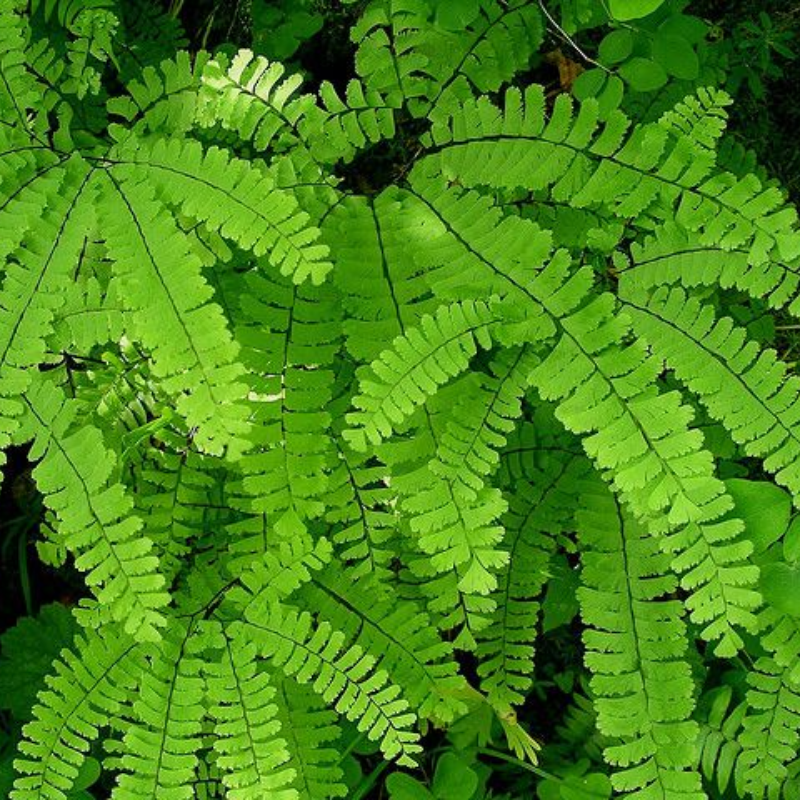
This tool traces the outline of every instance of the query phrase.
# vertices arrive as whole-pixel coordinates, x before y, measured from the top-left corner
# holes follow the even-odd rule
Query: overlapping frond
[[[302,684],[309,684],[332,707],[352,721],[372,740],[379,741],[384,755],[410,767],[415,764],[414,757],[420,750],[417,734],[410,729],[416,718],[401,695],[401,688],[389,682],[386,672],[375,668],[376,658],[356,644],[349,644],[346,635],[326,622],[315,623],[308,611],[300,611],[290,606],[273,603],[258,614],[251,614],[242,625],[251,632],[247,636],[256,644],[259,654],[268,658],[275,667]]]
[[[540,11],[536,6],[521,0],[500,3],[496,0],[481,0],[468,20],[458,20],[459,8],[451,21],[441,17],[431,22],[429,5],[423,0],[372,0],[350,34],[357,44],[356,67],[362,79],[390,98],[405,99],[413,114],[436,116],[438,109],[451,107],[456,101],[471,97],[473,92],[493,92],[526,67],[541,41],[543,32]]]
[[[725,250],[743,250],[749,264],[760,265],[771,260],[791,260],[800,256],[800,234],[795,213],[775,186],[765,186],[752,174],[740,179],[714,168],[713,158],[701,157],[684,135],[675,139],[668,127],[657,123],[634,125],[620,112],[614,112],[601,122],[596,101],[584,101],[575,115],[569,95],[559,95],[548,118],[542,87],[532,86],[523,91],[508,89],[502,110],[485,97],[468,100],[433,127],[431,134],[433,149],[428,157],[443,175],[469,186],[486,186],[497,189],[547,190],[552,198],[578,207],[604,205],[621,218],[647,219],[651,208],[668,208],[678,224],[691,231],[700,246],[717,245]]]
[[[361,82],[350,81],[343,99],[328,81],[321,85],[318,99],[310,94],[297,94],[303,82],[299,74],[286,75],[285,67],[279,62],[272,62],[247,50],[240,50],[230,61],[222,55],[208,62],[203,71],[197,118],[200,125],[222,127],[235,133],[245,141],[251,141],[259,153],[288,151],[293,148],[307,148],[313,160],[324,164],[351,159],[359,149],[392,137],[395,131],[394,110],[377,92],[365,89]]]
[[[210,715],[214,722],[214,748],[218,756],[216,763],[222,771],[222,782],[226,788],[226,797],[232,800],[261,800],[266,797],[276,800],[297,800],[299,794],[291,787],[297,773],[287,765],[290,755],[282,736],[277,705],[273,702],[276,692],[267,672],[260,668],[255,659],[255,646],[250,642],[232,639],[219,627],[213,642],[219,654],[218,660],[207,666],[206,688],[210,701]]]
[[[277,692],[274,700],[289,756],[287,767],[295,772],[293,787],[301,800],[329,800],[329,798],[346,797],[348,792],[341,767],[342,759],[341,748],[337,747],[342,733],[336,723],[336,713],[325,706],[324,700],[307,687],[289,678],[283,678],[276,674],[273,678]]]
[[[73,649],[62,651],[61,658],[55,662],[54,674],[47,679],[47,690],[40,694],[38,704],[34,709],[34,720],[25,727],[25,738],[20,745],[21,757],[14,763],[20,775],[10,796],[15,800],[66,800],[90,747],[100,728],[128,702],[131,693],[144,671],[145,665],[141,646],[115,628],[111,627],[79,636]]]
[[[136,800],[161,796],[189,799],[195,797],[192,784],[198,764],[198,753],[203,746],[204,684],[202,651],[207,645],[208,634],[201,631],[193,618],[188,622],[174,620],[165,636],[150,655],[146,670],[142,673],[136,698],[131,707],[131,719],[125,727],[119,762],[122,770],[112,794],[113,800]]]
[[[330,242],[331,255],[336,267],[332,278],[343,296],[343,306],[347,313],[344,323],[345,341],[349,353],[360,361],[371,361],[380,354],[383,345],[417,325],[421,316],[433,309],[426,299],[429,289],[423,271],[414,259],[408,257],[410,243],[417,231],[411,211],[404,203],[403,193],[390,189],[373,198],[346,197],[329,215],[323,227],[323,235],[326,242]]]
[[[328,286],[313,292],[286,279],[252,272],[245,278],[248,292],[237,301],[235,336],[242,347],[241,361],[247,366],[249,387],[248,406],[253,423],[252,450],[239,465],[241,479],[232,490],[237,507],[246,512],[270,515],[271,525],[285,538],[304,530],[305,521],[323,514],[329,464],[334,456],[329,430],[331,418],[328,409],[333,381],[332,365],[339,346],[341,322],[337,299]]]
[[[702,243],[682,225],[670,220],[657,228],[654,234],[646,238],[642,244],[634,243],[631,248],[632,259],[618,257],[616,268],[619,275],[621,293],[645,290],[663,285],[680,285],[687,289],[716,285],[725,288],[736,288],[756,298],[764,298],[774,307],[787,306],[794,315],[799,309],[800,265],[796,259],[775,257],[755,264],[751,263],[746,249],[738,247],[725,247],[717,242]]]
[[[345,438],[358,450],[364,450],[368,443],[375,445],[386,438],[419,406],[443,384],[463,372],[479,346],[486,349],[491,345],[490,330],[497,317],[487,302],[471,301],[441,306],[435,314],[422,317],[419,326],[393,341],[392,349],[384,351],[359,377],[359,393],[352,403],[358,409],[347,416],[352,428],[344,433]]]
[[[12,154],[10,159],[1,161],[5,169],[0,175],[4,181],[17,178],[10,170],[18,171],[20,182],[4,192],[0,215],[1,242],[0,255],[8,258],[0,298],[0,443],[6,447],[17,424],[15,419],[20,413],[19,397],[31,383],[33,369],[46,361],[46,339],[52,330],[55,312],[64,303],[63,286],[74,268],[85,239],[94,224],[91,199],[90,168],[79,158],[69,160],[62,168],[57,159],[40,159],[29,153]]]
[[[441,724],[450,722],[465,710],[457,692],[466,685],[463,678],[459,676],[450,645],[441,640],[427,615],[412,602],[400,600],[380,584],[373,574],[354,580],[350,572],[328,569],[315,575],[302,589],[301,595],[306,603],[317,610],[320,616],[342,630],[365,651],[379,654],[377,666],[387,672],[392,682],[403,689],[403,696],[421,717],[430,718]]]
[[[112,174],[125,176],[131,181],[147,181],[159,191],[169,203],[179,207],[185,215],[204,224],[258,256],[266,255],[270,263],[285,276],[291,276],[298,284],[309,278],[316,284],[320,284],[331,267],[327,259],[327,248],[317,243],[318,231],[308,225],[308,215],[299,210],[293,195],[275,187],[272,178],[256,164],[232,157],[223,149],[216,147],[205,149],[198,143],[174,137],[146,139],[130,136],[114,148],[110,157],[114,163]]]
[[[761,348],[757,342],[748,339],[747,331],[736,325],[730,317],[717,318],[713,307],[696,297],[687,296],[685,289],[662,287],[648,294],[628,292],[623,301],[635,330],[690,389],[697,394],[713,418],[719,420],[748,455],[763,459],[764,468],[775,475],[777,481],[796,494],[800,491],[800,400],[800,379],[791,375],[773,350]]]
[[[142,640],[157,640],[165,623],[162,610],[169,600],[152,542],[142,531],[142,520],[133,512],[133,501],[123,486],[113,478],[115,456],[105,447],[100,431],[92,426],[75,424],[81,409],[77,401],[67,399],[58,387],[46,380],[39,380],[24,394],[25,419],[24,432],[33,439],[31,457],[38,462],[33,474],[38,487],[57,520],[56,544],[74,554],[76,567],[86,573],[86,581],[113,619],[123,623],[126,631]]]
[[[189,426],[197,428],[196,442],[210,453],[219,455],[226,447],[233,455],[245,449],[249,427],[245,419],[243,367],[236,359],[238,348],[232,338],[220,308],[211,302],[212,290],[203,278],[199,259],[192,251],[167,210],[155,197],[155,187],[133,168],[121,173],[116,170],[106,176],[102,200],[98,206],[99,219],[129,313],[129,323],[135,336],[151,353],[152,369],[165,391],[176,397],[176,408]]]
[[[556,453],[547,468],[530,472],[514,486],[507,512],[502,519],[506,534],[502,546],[509,554],[508,562],[500,571],[498,587],[493,596],[497,606],[491,617],[491,625],[479,633],[477,653],[482,687],[493,706],[502,711],[522,703],[533,682],[534,645],[537,637],[541,592],[550,577],[550,560],[556,549],[556,536],[569,527],[573,520],[576,501],[576,488],[586,474],[588,463],[584,457],[565,453]]]
[[[780,797],[782,785],[788,774],[786,764],[796,758],[798,745],[800,741],[800,686],[790,679],[788,670],[777,666],[771,659],[765,657],[758,660],[748,676],[749,688],[747,695],[748,710],[742,722],[742,727],[738,740],[742,748],[736,768],[742,771],[741,782],[746,793],[755,800],[772,800]]]
[[[28,117],[29,112],[37,107],[38,94],[36,83],[26,66],[26,49],[30,35],[30,28],[24,14],[27,4],[24,0],[3,0],[0,4],[0,116],[5,124],[20,131],[31,134],[31,127]],[[0,134],[1,142],[5,134]]]
[[[689,664],[685,659],[688,641],[680,601],[669,598],[676,587],[667,556],[659,551],[657,542],[625,514],[607,490],[593,481],[582,491],[582,508],[578,513],[578,528],[582,544],[582,587],[579,591],[582,616],[588,627],[584,633],[585,661],[593,675],[591,683],[599,730],[621,742],[607,747],[603,755],[616,769],[611,778],[616,790],[632,798],[666,797],[703,799],[699,774],[694,768],[698,725],[690,719],[694,708],[694,687]]]

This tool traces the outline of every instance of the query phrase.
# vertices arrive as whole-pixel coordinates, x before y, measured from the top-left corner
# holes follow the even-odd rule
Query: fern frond
[[[282,602],[291,596],[302,586],[312,580],[312,574],[320,571],[331,559],[331,545],[324,537],[314,543],[307,537],[296,537],[282,542],[271,551],[265,553],[237,578],[237,584],[226,592],[225,603],[234,606],[238,616],[257,621],[269,615],[271,605]]]
[[[243,366],[234,359],[238,350],[228,330],[220,308],[210,302],[211,290],[202,277],[199,259],[189,251],[187,243],[169,214],[155,198],[155,189],[133,170],[118,179],[108,172],[98,212],[110,256],[130,313],[130,322],[134,335],[152,354],[152,369],[165,391],[177,397],[176,407],[189,426],[197,428],[196,442],[211,454],[220,454],[227,447],[231,455],[240,454],[247,445],[245,438],[248,428],[243,401],[245,386],[241,381]]]
[[[288,677],[293,678],[302,684],[311,683],[312,687],[330,705],[353,722],[371,739],[379,742],[386,759],[397,758],[399,764],[411,766],[415,764],[414,755],[420,751],[417,734],[409,730],[415,720],[397,686],[388,682],[386,671],[376,669],[376,659],[357,645],[348,645],[346,635],[326,622],[315,623],[309,613],[273,602],[258,615],[251,614],[244,626],[249,630],[248,638],[255,643],[261,655],[265,656]]]
[[[266,797],[276,800],[297,800],[298,794],[291,786],[296,776],[294,770],[287,766],[290,756],[283,738],[274,700],[276,692],[267,673],[259,669],[255,659],[256,647],[249,642],[231,639],[221,628],[212,635],[220,659],[206,666],[206,689],[211,702],[209,711],[214,723],[214,749],[218,756],[216,763],[222,771],[221,780],[226,788],[226,797],[232,800],[262,800]]]
[[[746,249],[724,247],[717,242],[705,244],[699,241],[696,236],[672,220],[660,226],[642,244],[634,243],[631,248],[632,260],[617,259],[621,294],[642,291],[663,285],[681,285],[687,289],[702,286],[734,287],[756,298],[765,298],[773,308],[788,305],[790,312],[796,315],[800,312],[798,293],[800,286],[800,267],[797,260],[775,257],[758,264],[750,264]]]
[[[48,689],[40,693],[38,705],[33,709],[34,720],[25,726],[23,739],[19,746],[21,756],[15,763],[15,768],[20,772],[11,795],[12,800],[66,800],[89,749],[90,743],[110,717],[118,713],[145,670],[142,648],[114,627],[78,635],[73,649],[62,651],[60,660],[55,662],[54,675],[46,679]]]
[[[392,137],[395,131],[394,110],[376,91],[368,90],[358,81],[350,81],[343,100],[329,82],[323,82],[319,91],[320,104],[312,94],[297,94],[303,79],[298,73],[286,76],[283,64],[270,61],[247,50],[240,50],[230,62],[220,55],[204,67],[197,118],[200,124],[206,126],[220,125],[246,141],[251,141],[260,153],[270,151],[281,152],[292,148],[306,147],[314,160],[324,164],[350,160],[359,149]]]
[[[735,625],[752,630],[756,621],[751,611],[761,603],[756,588],[757,568],[747,560],[753,546],[742,536],[743,524],[737,519],[718,519],[734,505],[722,482],[714,476],[712,455],[703,449],[701,432],[688,428],[692,415],[676,392],[661,394],[651,385],[660,367],[639,341],[625,347],[616,344],[624,341],[628,323],[616,313],[617,300],[602,294],[562,321],[564,333],[543,363],[535,369],[530,379],[545,399],[560,400],[556,415],[573,433],[595,432],[583,441],[586,451],[607,474],[632,508],[662,539],[662,546],[675,553],[672,564],[691,594],[687,601],[694,621],[704,626],[702,636],[710,641],[719,640],[717,654],[731,654],[743,644]]]
[[[357,23],[351,30],[350,39],[358,45],[355,64],[357,73],[363,81],[386,97],[390,103],[400,105],[405,100],[426,96],[428,77],[424,74],[428,59],[414,48],[422,29],[426,27],[429,11],[428,4],[423,0],[374,0],[364,10]]]
[[[141,139],[131,136],[114,148],[110,157],[114,162],[114,172],[141,180],[146,177],[161,191],[168,202],[180,207],[185,215],[203,223],[257,256],[266,255],[272,265],[285,276],[291,276],[297,284],[310,277],[314,284],[320,284],[332,267],[326,259],[328,248],[315,243],[319,232],[308,225],[308,216],[298,209],[295,199],[286,192],[275,188],[272,179],[256,164],[233,158],[220,148],[212,147],[206,150],[198,143],[177,138]]]
[[[742,746],[737,737],[747,710],[746,702],[734,702],[732,687],[723,685],[703,695],[702,701],[705,707],[700,718],[700,736],[698,741],[699,755],[699,767],[708,783],[716,786],[720,794],[724,794],[729,786],[734,786],[739,796],[744,796],[743,772],[739,763]]]
[[[779,667],[767,656],[756,661],[755,669],[748,673],[749,688],[747,695],[748,714],[744,717],[738,740],[742,747],[738,767],[743,771],[742,780],[745,791],[756,800],[779,798],[781,787],[787,776],[786,763],[796,758],[800,734],[800,687],[789,679],[787,670]]]
[[[47,505],[56,515],[58,540],[76,556],[76,568],[87,573],[86,581],[113,619],[123,623],[126,631],[142,640],[157,640],[165,623],[161,610],[169,601],[151,540],[142,533],[142,521],[133,512],[133,502],[121,484],[111,480],[115,460],[113,454],[105,448],[100,431],[90,426],[75,427],[74,422],[81,409],[79,402],[67,399],[61,390],[48,381],[40,379],[30,387],[23,398],[26,411],[26,432],[34,438],[31,457],[39,462],[32,473]]]
[[[4,163],[21,169],[23,181],[15,191],[10,192],[0,208],[0,230],[3,234],[0,256],[10,256],[0,294],[0,404],[0,444],[6,445],[17,424],[15,420],[20,411],[18,398],[31,383],[31,369],[46,361],[45,341],[52,330],[55,312],[64,302],[62,286],[68,280],[86,238],[94,223],[91,201],[90,169],[80,158],[72,159],[61,168],[52,160],[39,167],[36,159],[18,158]]]
[[[646,297],[641,293],[627,293],[623,301],[632,321],[634,331],[645,339],[681,381],[701,399],[711,417],[721,422],[747,455],[762,459],[765,470],[775,474],[776,480],[797,494],[800,490],[800,379],[787,375],[787,369],[773,350],[762,350],[758,343],[748,340],[746,330],[737,326],[729,317],[717,319],[713,308],[696,297],[688,296],[683,289],[661,287]]]
[[[576,501],[575,490],[587,473],[588,461],[583,457],[563,453],[556,454],[549,469],[530,473],[516,484],[514,494],[510,496],[508,512],[502,518],[505,534],[502,547],[509,553],[508,563],[500,571],[498,588],[492,597],[498,606],[491,617],[491,624],[478,635],[478,674],[489,701],[501,713],[522,702],[533,681],[533,660],[540,606],[539,596],[550,575],[550,561],[556,547],[555,537],[568,528],[573,518]]]
[[[371,361],[379,355],[385,344],[416,326],[423,315],[432,310],[430,302],[426,302],[429,286],[414,259],[408,258],[409,239],[420,236],[419,225],[414,225],[401,192],[387,189],[373,199],[358,197],[345,197],[329,215],[323,227],[323,239],[330,244],[332,258],[337,266],[332,276],[343,297],[343,306],[347,313],[344,328],[348,352],[359,361]]]
[[[592,483],[582,494],[583,509],[577,513],[578,528],[582,543],[582,587],[579,591],[581,614],[588,627],[584,634],[586,664],[594,675],[591,682],[600,731],[622,741],[605,749],[604,758],[617,769],[611,777],[616,790],[636,799],[655,796],[703,799],[699,775],[694,769],[697,726],[691,719],[694,703],[694,688],[689,663],[685,660],[688,640],[680,601],[667,598],[676,587],[667,556],[659,551],[657,542],[632,520],[626,518],[615,500],[604,488]]]
[[[32,131],[27,114],[38,107],[39,91],[36,82],[26,68],[27,57],[26,52],[30,37],[30,29],[28,21],[24,15],[28,3],[23,0],[1,0],[0,5],[0,118],[10,126],[31,135]]]
[[[251,50],[242,49],[230,60],[223,54],[205,63],[202,73],[196,120],[201,126],[208,127],[219,125],[238,134],[242,140],[252,142],[257,151],[264,153],[271,149],[278,152],[298,145],[299,139],[297,127],[300,120],[316,106],[313,96],[307,94],[296,96],[303,81],[302,76],[296,73],[286,76],[286,68],[281,62],[271,62],[262,56],[255,56]]]
[[[539,359],[529,347],[503,351],[490,365],[492,375],[483,375],[475,393],[465,393],[447,424],[439,443],[437,458],[429,467],[434,474],[451,482],[456,494],[472,500],[499,463],[499,450],[506,445],[506,437],[522,413],[520,401],[527,388],[527,379]]]
[[[508,562],[508,554],[498,547],[503,535],[502,527],[495,523],[508,507],[500,491],[493,487],[484,487],[475,494],[473,499],[465,500],[456,494],[452,482],[431,475],[425,486],[403,500],[402,509],[410,516],[409,525],[418,542],[420,550],[429,557],[429,569],[434,573],[445,573],[455,570],[458,575],[458,590],[465,595],[489,595],[497,586],[497,571]]]
[[[427,157],[444,176],[470,186],[486,186],[496,189],[548,190],[555,200],[567,200],[577,208],[602,204],[622,218],[645,216],[656,200],[670,209],[678,224],[693,231],[700,244],[746,251],[749,264],[760,265],[772,259],[793,259],[800,255],[800,237],[795,210],[785,204],[783,193],[773,186],[764,187],[753,174],[741,179],[713,169],[713,160],[698,155],[683,137],[675,141],[666,128],[655,123],[635,126],[626,138],[629,121],[616,111],[600,126],[596,101],[586,100],[574,116],[569,95],[559,95],[549,119],[545,118],[543,88],[531,85],[523,95],[518,89],[507,90],[504,110],[497,109],[486,97],[467,101],[431,129],[433,149]]]
[[[526,69],[542,42],[544,32],[540,9],[525,0],[502,2],[495,0],[480,0],[474,19],[465,28],[445,29],[443,25],[428,26],[417,48],[429,59],[425,70],[432,80],[429,97],[414,110],[417,115],[441,116],[444,111],[476,94],[496,92],[518,73]]]
[[[350,36],[359,44],[356,56],[356,69],[365,82],[390,98],[404,98],[415,116],[435,115],[439,107],[448,108],[456,102],[472,96],[473,91],[494,92],[526,66],[541,42],[543,33],[539,9],[523,0],[501,3],[496,0],[481,0],[471,22],[454,30],[430,22],[428,5],[418,0],[374,0],[366,8]]]
[[[110,98],[107,103],[108,112],[113,116],[123,119],[137,135],[143,137],[149,134],[178,136],[192,130],[197,112],[199,85],[203,68],[209,57],[207,53],[200,51],[193,60],[187,51],[179,51],[172,58],[164,59],[157,65],[150,65],[136,69],[136,77],[126,83],[127,94]]]
[[[174,577],[185,565],[192,548],[192,540],[201,538],[204,531],[221,529],[230,513],[221,513],[217,510],[226,506],[225,474],[220,463],[192,451],[188,439],[169,431],[161,431],[158,435],[162,447],[148,449],[147,457],[136,471],[137,509],[159,556],[162,571],[168,579]]]
[[[441,306],[434,315],[423,317],[418,327],[410,330],[407,334],[394,340],[392,349],[386,350],[366,369],[361,369],[359,377],[360,392],[352,402],[357,409],[346,417],[352,428],[344,433],[345,439],[357,450],[365,450],[368,443],[377,444],[387,437],[419,406],[443,384],[464,371],[479,345],[487,350],[491,344],[489,330],[498,318],[486,302],[474,301]]]
[[[394,592],[387,591],[372,574],[355,580],[350,572],[328,569],[314,575],[300,592],[308,607],[314,608],[320,616],[340,629],[366,652],[379,654],[376,666],[388,673],[391,681],[402,689],[404,697],[420,717],[432,719],[440,724],[451,722],[466,710],[457,693],[466,684],[458,673],[451,646],[441,640],[427,615],[411,602],[398,599]]]
[[[355,453],[341,440],[338,431],[335,440],[338,458],[330,471],[325,520],[331,527],[330,536],[336,547],[338,557],[351,569],[354,579],[373,572],[384,578],[389,579],[389,563],[394,553],[391,542],[397,531],[398,517],[391,504],[395,496],[387,484],[389,477],[388,469],[382,465],[372,465],[367,454]],[[340,421],[343,417],[343,413],[333,415]],[[349,407],[349,396],[343,398]]]
[[[35,14],[41,11],[46,20],[55,20],[62,26],[72,28],[81,16],[94,14],[98,11],[104,9],[111,12],[115,11],[117,5],[116,0],[30,0],[31,12]]]
[[[111,796],[115,800],[134,800],[164,796],[188,800],[194,796],[192,784],[198,762],[198,752],[202,746],[202,728],[204,687],[202,650],[207,646],[208,634],[199,631],[194,618],[187,623],[173,618],[169,629],[150,657],[148,667],[141,677],[141,683],[132,707],[132,719],[125,727],[119,763],[122,770]]]
[[[249,513],[268,514],[287,536],[291,530],[302,530],[304,521],[322,515],[327,487],[327,469],[333,457],[331,441],[325,434],[330,428],[330,415],[327,409],[333,380],[332,365],[339,347],[341,316],[336,297],[329,286],[312,291],[279,276],[272,277],[252,272],[244,278],[247,292],[237,299],[235,336],[242,347],[241,359],[248,370],[250,416],[253,421],[253,452],[244,457],[238,467],[242,477],[234,489],[237,507]],[[241,275],[236,277],[235,287],[241,286]]]
[[[309,688],[276,673],[270,677],[277,689],[274,701],[290,758],[286,765],[296,773],[293,785],[301,800],[327,800],[338,797],[346,797],[348,792],[341,767],[342,755],[336,745],[341,736],[341,731],[337,725],[335,712],[326,707],[323,700]]]
[[[510,321],[498,330],[504,344],[513,345],[528,341],[539,341],[552,333],[539,309],[528,301],[532,279],[543,271],[550,259],[560,263],[566,253],[552,253],[553,234],[527,219],[505,213],[491,198],[475,191],[465,191],[452,185],[423,162],[412,171],[409,180],[410,208],[421,221],[406,239],[416,264],[428,273],[426,278],[437,298],[453,300],[466,296],[481,297],[496,294],[507,299],[509,314],[512,309],[521,319],[516,326]]]

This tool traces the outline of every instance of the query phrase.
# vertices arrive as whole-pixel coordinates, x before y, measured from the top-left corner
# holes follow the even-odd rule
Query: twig
[[[583,60],[601,69],[609,74],[613,74],[612,71],[586,54],[572,38],[558,23],[550,13],[545,6],[543,0],[538,0],[540,8],[547,19],[557,32],[580,56]]]

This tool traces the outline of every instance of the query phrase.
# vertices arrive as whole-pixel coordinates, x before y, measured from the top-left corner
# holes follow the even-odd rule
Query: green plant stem
[[[530,764],[517,758],[491,748],[479,748],[477,752],[481,755],[484,755],[505,761],[545,779],[556,781],[560,783],[562,779],[555,775]]]
[[[390,766],[390,762],[383,761],[375,767],[356,788],[351,796],[351,800],[362,800],[377,782],[378,779],[386,769]]]

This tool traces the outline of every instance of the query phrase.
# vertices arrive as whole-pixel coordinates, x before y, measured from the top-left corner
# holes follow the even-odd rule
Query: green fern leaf
[[[102,631],[78,636],[74,650],[64,650],[55,665],[55,675],[46,679],[48,689],[39,694],[39,703],[34,709],[34,720],[24,727],[25,738],[20,744],[21,757],[14,764],[20,774],[11,795],[12,800],[65,800],[74,783],[92,741],[110,716],[117,714],[143,673],[145,666],[140,647],[117,630],[110,627]]]
[[[358,409],[347,416],[352,428],[343,435],[358,450],[364,450],[368,442],[374,445],[389,436],[394,429],[443,384],[463,371],[479,345],[484,348],[490,347],[489,329],[497,319],[486,302],[469,302],[440,307],[434,316],[423,317],[419,326],[393,342],[393,349],[384,351],[360,377],[360,394],[352,401]]]
[[[252,615],[244,625],[251,631],[248,637],[255,642],[260,654],[269,658],[276,667],[302,684],[310,683],[316,692],[340,713],[345,715],[373,740],[379,741],[386,758],[398,758],[398,763],[410,766],[415,764],[414,755],[420,751],[416,734],[409,730],[416,716],[409,712],[407,702],[400,697],[400,688],[388,682],[386,673],[381,670],[375,671],[375,657],[366,653],[357,645],[348,645],[345,634],[332,628],[327,622],[314,623],[310,614],[272,602],[262,615]]]
[[[501,713],[508,712],[511,706],[520,705],[533,683],[533,660],[540,606],[539,596],[549,577],[550,560],[556,546],[555,537],[567,529],[574,516],[575,488],[586,474],[588,461],[584,458],[566,453],[556,455],[551,469],[528,473],[525,480],[519,480],[509,502],[509,509],[502,521],[506,531],[503,546],[509,553],[509,563],[502,568],[494,597],[497,607],[491,618],[491,625],[479,633],[477,654],[480,660],[478,670],[482,688],[487,694],[489,702]]]
[[[747,695],[748,713],[744,718],[738,740],[742,746],[738,764],[743,773],[742,781],[746,792],[756,800],[779,797],[781,786],[787,776],[786,763],[795,758],[800,740],[800,688],[788,679],[787,671],[780,668],[769,658],[760,658],[747,678],[751,686]]]
[[[310,689],[290,679],[276,676],[272,677],[278,692],[275,697],[277,714],[290,756],[287,766],[297,774],[293,785],[301,800],[327,800],[338,797],[346,797],[348,793],[341,767],[343,757],[337,746],[341,733],[336,723],[336,714],[325,706],[324,701]]]
[[[146,178],[163,193],[168,202],[177,206],[189,217],[202,222],[257,256],[265,255],[276,269],[299,284],[310,277],[314,284],[320,284],[331,268],[325,247],[315,243],[319,232],[308,226],[308,216],[298,209],[294,197],[275,187],[271,178],[257,165],[230,157],[225,150],[214,146],[206,150],[198,143],[176,138],[140,139],[131,135],[112,150],[110,157],[114,163],[114,173],[134,181]]]
[[[123,623],[126,631],[142,640],[157,640],[165,623],[161,610],[169,601],[151,540],[142,534],[142,521],[133,513],[133,502],[122,485],[110,480],[114,465],[114,455],[104,447],[100,431],[85,425],[76,428],[74,422],[80,411],[80,403],[65,397],[61,390],[48,381],[40,379],[25,393],[26,431],[35,438],[30,457],[39,462],[34,470],[34,478],[48,505],[57,517],[57,538],[76,555],[76,567],[87,573],[86,580],[112,618]]]
[[[675,589],[675,580],[668,572],[668,558],[658,550],[657,543],[638,525],[626,517],[608,491],[593,484],[582,493],[583,510],[578,512],[578,530],[584,544],[582,578],[584,585],[579,591],[582,615],[588,627],[584,634],[587,667],[593,672],[592,687],[600,731],[621,741],[605,749],[604,758],[617,769],[611,776],[615,789],[637,799],[658,796],[703,800],[699,774],[694,770],[697,724],[690,720],[694,705],[694,686],[686,656],[687,638],[680,602],[666,597]]]
[[[207,644],[208,633],[198,632],[194,619],[187,625],[176,620],[150,657],[148,667],[141,677],[141,685],[132,707],[132,719],[123,737],[120,764],[122,770],[112,795],[115,800],[135,800],[166,795],[175,798],[190,798],[194,796],[192,782],[198,762],[197,752],[201,749],[204,688],[202,650]]]
[[[243,402],[245,387],[241,380],[243,368],[235,359],[237,350],[218,306],[210,303],[211,289],[202,279],[199,260],[188,250],[186,241],[154,196],[155,190],[134,171],[118,180],[109,173],[98,211],[104,235],[126,303],[131,312],[134,334],[152,353],[152,369],[167,392],[177,396],[176,408],[190,427],[197,427],[196,442],[211,454],[220,454],[226,446],[233,457],[247,446],[244,438],[248,430]],[[151,324],[154,318],[159,319],[158,327]]]
[[[700,397],[712,418],[719,420],[748,455],[763,459],[765,469],[775,474],[776,480],[796,494],[800,491],[800,436],[796,430],[800,418],[800,379],[787,376],[787,370],[773,350],[762,350],[756,342],[748,341],[746,331],[736,326],[730,318],[716,319],[713,308],[679,289],[660,288],[646,298],[639,294],[628,293],[624,301],[637,334],[641,335],[684,383]]]
[[[214,748],[218,755],[217,763],[222,771],[222,781],[226,788],[226,797],[232,800],[260,800],[265,797],[281,800],[297,800],[299,794],[290,787],[297,775],[287,764],[290,755],[281,735],[281,725],[277,718],[277,706],[272,702],[276,693],[267,673],[259,670],[255,660],[255,647],[250,643],[230,639],[220,628],[215,637],[220,653],[219,660],[207,667],[207,691],[211,700],[210,715],[214,721]]]

